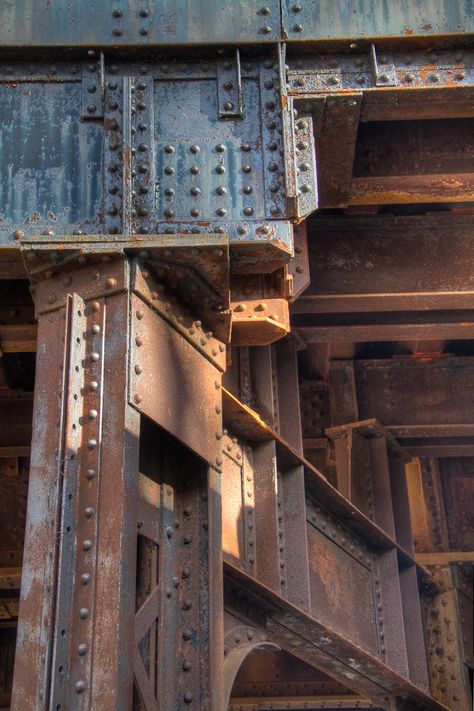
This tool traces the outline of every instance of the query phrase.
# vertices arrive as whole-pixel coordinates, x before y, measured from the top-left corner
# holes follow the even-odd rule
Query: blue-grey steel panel
[[[464,34],[474,32],[474,0],[282,0],[283,14],[283,37],[292,40],[330,40],[346,38],[354,39],[367,37],[372,38],[388,36],[412,36],[459,33]]]
[[[231,244],[268,244],[268,253],[281,250],[280,261],[287,259],[292,247],[292,233],[286,212],[279,68],[278,62],[266,59],[243,63],[241,74],[241,90],[242,114],[223,115],[219,84],[222,79],[221,62],[177,63],[149,63],[135,69],[142,75],[132,78],[131,176],[132,182],[132,232],[142,234],[158,234],[178,232],[204,234],[208,232],[229,234]],[[230,75],[234,59],[230,59],[222,69]],[[273,257],[269,257],[269,269],[276,267]],[[117,70],[129,72],[135,65]]]
[[[19,81],[12,78],[0,85],[0,233],[11,233],[17,229],[27,234],[52,231],[66,233],[79,229],[96,233],[99,229],[102,192],[102,125],[94,122],[81,122],[81,82],[40,82],[26,79]]]
[[[273,42],[280,37],[280,0],[267,0],[260,2],[252,0],[96,0],[3,0],[0,4],[0,46],[114,46],[143,44],[148,45],[204,44],[221,43]]]

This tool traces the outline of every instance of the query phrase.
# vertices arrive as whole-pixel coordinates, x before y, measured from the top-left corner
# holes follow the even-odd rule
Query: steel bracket
[[[81,119],[101,119],[104,115],[103,96],[104,98],[105,83],[104,54],[101,52],[98,59],[82,63],[82,85],[81,98],[82,102]]]
[[[217,65],[218,99],[219,116],[223,118],[243,117],[243,103],[241,73],[240,56],[239,49],[236,49],[234,59],[230,59],[219,61]]]
[[[392,87],[397,85],[397,75],[392,55],[385,53],[378,56],[375,45],[372,43],[370,53],[371,63],[371,67],[374,79],[375,85],[379,87]]]

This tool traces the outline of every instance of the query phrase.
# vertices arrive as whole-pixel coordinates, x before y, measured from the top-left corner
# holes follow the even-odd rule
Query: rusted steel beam
[[[134,707],[153,711],[157,709],[192,708],[221,711],[223,687],[222,679],[223,642],[221,530],[220,514],[221,480],[218,471],[209,468],[188,449],[156,427],[146,424],[141,450],[138,515],[139,567],[135,623],[135,645],[133,659],[136,698]]]
[[[352,341],[426,339],[468,339],[473,327],[471,275],[467,273],[464,256],[471,248],[468,217],[462,216],[429,215],[425,217],[317,218],[310,229],[310,254],[311,286],[292,307],[294,324],[309,342]]]
[[[440,594],[424,599],[424,608],[425,620],[432,620],[431,624],[426,624],[427,642],[430,652],[429,659],[433,693],[442,703],[451,708],[468,709],[472,706],[472,695],[468,678],[468,664],[472,667],[473,660],[472,653],[472,567],[466,576],[464,584],[449,566],[435,567],[434,574],[441,589]],[[463,596],[467,586],[468,594],[466,610],[470,610],[470,618],[463,632],[459,611],[459,596]],[[463,635],[469,634],[471,643],[468,658],[464,654],[462,642]]]
[[[402,695],[408,708],[414,708],[417,702],[424,709],[443,709],[447,708],[383,664],[374,656],[348,640],[344,633],[334,631],[328,624],[317,620],[294,607],[250,577],[226,562],[224,567],[226,580],[225,595],[226,609],[238,618],[242,616],[255,631],[260,630],[266,634],[260,644],[275,644],[354,690],[370,698],[376,706],[385,709],[393,708],[393,704],[400,703],[403,709]]]
[[[116,708],[128,708],[132,682],[132,666],[123,659],[123,651],[133,648],[133,590],[135,583],[134,494],[138,472],[139,415],[127,403],[129,285],[126,263],[118,260],[99,271],[95,267],[81,269],[66,278],[42,282],[37,289],[37,311],[39,320],[37,378],[33,431],[32,464],[19,629],[12,705],[19,709],[65,706],[72,709],[98,703],[106,696]]]

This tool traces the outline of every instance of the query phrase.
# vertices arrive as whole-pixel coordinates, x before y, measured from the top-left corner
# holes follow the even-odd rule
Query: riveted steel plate
[[[56,232],[73,232],[78,229],[93,232],[99,228],[102,190],[102,155],[103,137],[101,125],[96,122],[81,122],[81,75],[74,76],[74,68],[51,67],[47,68],[37,65],[34,70],[30,67],[0,67],[0,73],[5,80],[0,85],[0,143],[2,155],[0,170],[0,237],[21,229],[24,234]]]
[[[305,40],[325,40],[386,37],[400,36],[404,37],[451,34],[462,34],[472,32],[474,27],[474,3],[461,0],[392,0],[385,2],[381,0],[302,0],[298,2],[291,0],[282,0],[283,31],[282,36],[290,41]]]
[[[136,296],[132,296],[132,319],[130,361],[130,402],[144,415],[179,439],[194,452],[212,465],[222,463],[220,455],[221,447],[217,436],[221,431],[221,377],[219,371],[182,336]]]
[[[285,218],[285,178],[284,174],[278,63],[268,60],[244,62],[238,78],[222,80],[220,68],[231,76],[235,60],[226,62],[158,64],[144,66],[142,76],[135,76],[132,103],[132,176],[133,180],[132,231],[144,234],[174,231],[173,225],[178,224],[181,232],[200,232],[215,224],[214,231],[229,234],[231,241],[275,241],[273,225],[266,222]],[[227,87],[230,96],[238,88],[242,106],[242,115],[222,115],[222,87]],[[278,242],[289,242],[279,229]]]
[[[142,0],[138,3],[133,0],[92,0],[88,3],[81,0],[8,0],[0,5],[0,46],[92,46],[155,45],[204,44],[234,42],[275,42],[280,36],[280,0],[266,0],[265,5],[254,0],[242,0],[237,3],[220,0]]]
[[[347,531],[321,509],[308,502],[307,517],[307,528],[310,568],[311,604],[313,616],[341,633],[348,634],[359,645],[374,654],[378,653],[378,648],[375,624],[375,608],[372,572],[372,557],[366,545],[349,536]]]

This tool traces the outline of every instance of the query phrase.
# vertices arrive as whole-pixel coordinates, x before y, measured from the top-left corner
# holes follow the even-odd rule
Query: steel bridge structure
[[[300,711],[323,709],[406,711],[471,711],[473,674],[474,428],[474,1],[464,0],[2,0],[0,15],[0,710],[22,711]]]

